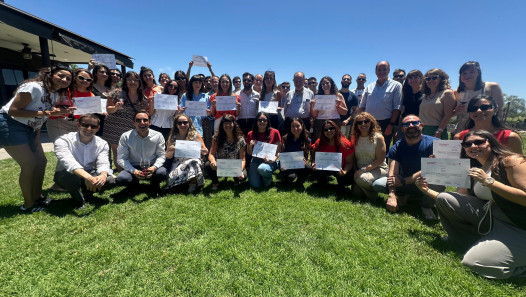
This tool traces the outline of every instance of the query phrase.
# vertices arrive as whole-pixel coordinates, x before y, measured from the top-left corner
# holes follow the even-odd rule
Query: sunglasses
[[[312,85],[317,85],[317,82],[310,82],[307,84]]]
[[[267,122],[268,120],[264,118],[260,118],[259,120],[258,118],[258,122],[264,123],[262,122]]]
[[[189,121],[179,121],[178,120],[177,125],[188,125],[189,123]]]
[[[85,78],[81,76],[77,76],[78,79],[82,82],[86,81],[86,82],[90,83],[93,82],[93,79],[89,78]]]
[[[186,77],[176,77],[175,80],[186,80]]]
[[[438,75],[430,77],[425,77],[425,81],[429,81],[433,80],[433,81],[438,79],[441,77]]]
[[[364,78],[357,78],[357,81],[366,81],[366,79]]]
[[[80,123],[80,126],[87,129],[88,128],[95,129],[99,128],[99,125],[93,125],[85,123]]]
[[[333,127],[323,128],[323,132],[327,132],[335,130],[335,127],[331,126]]]
[[[243,79],[243,82],[246,82],[244,83],[248,82],[249,83],[253,81],[250,79]]]
[[[283,89],[290,89],[290,86],[282,86]]]
[[[137,123],[141,123],[143,122],[145,123],[149,122],[149,119],[145,119],[137,118],[139,119],[135,119],[136,124]]]
[[[466,110],[469,112],[475,112],[479,110],[480,109],[482,111],[492,110],[493,108],[494,107],[490,104],[483,104],[479,106],[472,106]]]
[[[119,73],[111,73],[111,76],[116,76],[120,78],[123,76]]]
[[[397,78],[402,78],[405,76],[403,75],[395,75],[392,77]]]
[[[461,144],[463,148],[467,148],[472,147],[473,143],[475,146],[479,146],[486,143],[487,141],[488,140],[484,140],[478,139],[479,140],[467,141],[466,141]]]
[[[358,125],[362,125],[369,124],[370,122],[370,120],[365,120],[361,121],[356,121],[357,126]]]
[[[420,125],[421,122],[419,121],[411,121],[403,123],[402,122],[402,127],[407,128],[411,126],[411,125],[416,126]]]
[[[173,88],[178,89],[178,86],[174,85],[168,85],[168,88]]]
[[[233,81],[234,85],[235,84],[241,83],[241,81]]]

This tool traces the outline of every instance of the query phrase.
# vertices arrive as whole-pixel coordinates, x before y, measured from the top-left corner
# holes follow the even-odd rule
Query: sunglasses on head
[[[359,125],[369,124],[370,122],[370,120],[366,119],[367,120],[360,121],[356,121],[356,124]]]
[[[425,81],[429,81],[433,80],[433,81],[438,79],[441,77],[438,75],[434,75],[436,76],[429,77],[425,77]]]
[[[480,109],[481,111],[485,111],[493,109],[493,106],[490,104],[483,104],[479,106],[472,106],[466,110],[469,112],[475,112],[479,110]]]
[[[335,127],[333,126],[327,128],[323,128],[323,132],[327,132],[335,130]]]
[[[87,129],[87,128],[96,129],[100,126],[98,125],[93,125],[85,123],[80,123],[80,126]]]
[[[402,127],[407,128],[411,126],[411,125],[416,126],[420,125],[421,122],[419,121],[411,121],[403,123],[402,122]]]
[[[487,141],[488,140],[477,139],[479,140],[467,141],[466,141],[461,144],[463,148],[468,148],[473,146],[471,145],[479,146],[486,143]]]

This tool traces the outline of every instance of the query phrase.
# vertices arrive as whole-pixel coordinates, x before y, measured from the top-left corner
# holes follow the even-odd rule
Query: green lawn
[[[350,189],[338,193],[335,184],[322,188],[306,183],[306,189],[281,184],[276,178],[277,186],[265,191],[253,191],[245,183],[234,191],[231,182],[221,183],[220,192],[210,193],[210,183],[196,195],[174,194],[150,200],[143,192],[116,204],[110,196],[122,188],[108,190],[86,209],[77,211],[71,209],[67,195],[50,192],[50,197],[57,200],[45,212],[28,215],[20,214],[18,210],[23,201],[17,184],[18,166],[11,160],[0,161],[0,284],[0,296],[22,295],[37,296],[135,295],[158,296],[174,295],[193,296],[250,296],[254,295],[363,296],[525,296],[525,280],[497,281],[485,279],[474,274],[460,264],[462,255],[454,252],[440,239],[445,233],[438,222],[423,223],[417,205],[409,205],[405,212],[395,215],[386,213],[383,200],[371,205],[350,197]],[[50,188],[55,159],[52,154],[47,154],[49,160],[45,188]]]

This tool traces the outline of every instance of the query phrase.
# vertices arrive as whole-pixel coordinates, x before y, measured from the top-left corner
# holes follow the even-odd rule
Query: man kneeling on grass
[[[139,180],[150,180],[150,184],[152,188],[151,194],[157,196],[160,191],[160,183],[167,178],[167,172],[166,168],[162,166],[165,161],[165,142],[162,134],[154,130],[149,129],[150,123],[150,116],[145,110],[139,110],[133,118],[135,129],[123,133],[119,141],[117,162],[124,170],[119,173],[116,180],[117,184],[127,186],[138,185]]]
[[[78,132],[72,132],[59,137],[54,144],[54,151],[58,161],[58,165],[54,178],[54,182],[59,186],[67,190],[73,199],[76,207],[83,207],[86,201],[93,197],[93,193],[101,189],[104,185],[114,183],[109,161],[109,147],[107,142],[94,135],[99,131],[100,125],[100,120],[95,114],[85,114],[80,117],[77,124]]]

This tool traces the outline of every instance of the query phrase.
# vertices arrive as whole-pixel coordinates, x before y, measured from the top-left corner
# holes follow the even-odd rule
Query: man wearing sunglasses
[[[397,125],[402,103],[402,86],[400,83],[389,78],[390,67],[388,61],[381,61],[376,66],[375,71],[378,79],[366,87],[364,91],[362,100],[360,104],[360,112],[366,111],[374,116],[381,128],[388,149],[390,145],[394,133],[394,126]]]
[[[384,177],[376,180],[373,184],[373,189],[377,192],[385,193],[389,195],[386,205],[386,209],[391,212],[397,212],[401,206],[405,204],[408,198],[419,201],[425,219],[432,220],[436,219],[436,216],[431,208],[434,207],[434,200],[424,194],[416,187],[415,182],[421,173],[421,158],[427,158],[433,154],[433,141],[439,139],[422,134],[423,124],[417,116],[413,115],[408,115],[402,119],[402,130],[404,137],[396,142],[389,150],[387,156],[389,159],[389,172],[388,177]],[[442,186],[430,185],[430,188],[438,192],[443,192],[446,188]]]
[[[406,77],[406,73],[405,70],[401,69],[395,69],[393,72],[393,80],[394,80],[402,84]]]
[[[136,112],[133,120],[135,129],[129,131],[122,134],[119,142],[117,158],[117,162],[124,170],[119,173],[116,179],[117,184],[127,186],[129,191],[139,185],[139,180],[150,180],[150,184],[152,188],[151,194],[155,196],[159,194],[161,181],[165,180],[167,176],[167,172],[166,168],[162,166],[165,161],[165,143],[164,138],[161,133],[149,128],[150,124],[150,115],[144,110],[140,110]]]
[[[99,191],[104,185],[115,183],[109,161],[109,147],[107,142],[95,135],[98,131],[100,127],[100,118],[94,114],[84,114],[78,120],[77,127],[79,131],[68,133],[58,138],[54,144],[54,151],[58,161],[57,169],[54,178],[55,183],[60,187],[66,190],[72,197],[75,207],[79,208],[84,206],[86,201],[93,197],[93,192]]]
[[[352,90],[356,95],[358,98],[359,105],[361,102],[363,93],[365,89],[365,88],[366,76],[364,73],[360,73],[356,79],[357,86],[356,88]]]

